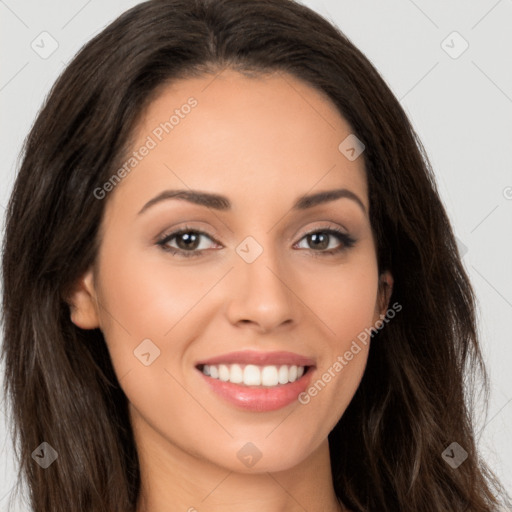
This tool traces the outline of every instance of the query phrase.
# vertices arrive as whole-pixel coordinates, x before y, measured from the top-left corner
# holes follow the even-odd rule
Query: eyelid
[[[165,231],[160,235],[155,238],[155,243],[160,244],[166,243],[167,240],[170,240],[184,233],[192,232],[202,236],[205,236],[209,238],[217,244],[220,244],[213,235],[203,229],[195,228],[187,225],[180,228],[180,227]],[[195,252],[200,252],[199,250]]]

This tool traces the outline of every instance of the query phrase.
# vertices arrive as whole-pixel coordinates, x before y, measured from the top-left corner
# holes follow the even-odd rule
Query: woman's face
[[[218,75],[179,81],[169,87],[149,106],[135,134],[132,156],[106,197],[101,244],[95,267],[85,275],[75,293],[73,321],[83,328],[101,327],[119,380],[129,400],[131,418],[139,442],[160,457],[198,458],[237,472],[277,471],[292,467],[315,453],[342,415],[358,387],[367,359],[369,345],[356,340],[386,312],[388,296],[380,293],[376,254],[369,218],[369,203],[363,158],[349,138],[352,129],[329,101],[318,91],[286,74],[250,79],[230,70]],[[307,200],[303,197],[340,190],[344,192]],[[185,191],[180,198],[169,191]]]

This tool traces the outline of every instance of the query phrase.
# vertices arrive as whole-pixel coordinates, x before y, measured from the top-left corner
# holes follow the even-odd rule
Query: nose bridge
[[[290,269],[286,270],[286,263],[281,252],[282,246],[273,243],[274,238],[272,232],[261,235],[248,236],[235,248],[239,259],[237,263],[234,277],[237,289],[230,307],[231,320],[236,322],[242,320],[255,322],[266,328],[270,328],[291,319],[293,315],[293,294],[291,290],[292,286],[289,282],[291,273]]]

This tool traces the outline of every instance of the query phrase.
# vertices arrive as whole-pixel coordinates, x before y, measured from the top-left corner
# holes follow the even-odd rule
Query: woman
[[[401,106],[371,64],[340,31],[310,9],[288,0],[150,0],[127,11],[82,49],[56,83],[27,140],[23,160],[9,204],[3,258],[5,387],[12,401],[21,468],[28,481],[34,512],[211,510],[496,511],[502,487],[478,455],[464,382],[478,370],[486,377],[476,333],[473,292],[459,256],[451,226],[438,196],[429,162]]]

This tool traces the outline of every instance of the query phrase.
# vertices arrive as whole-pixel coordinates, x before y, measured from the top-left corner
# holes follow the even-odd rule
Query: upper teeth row
[[[273,366],[265,366],[247,365],[243,368],[238,364],[221,364],[219,365],[204,365],[202,370],[204,374],[216,379],[233,383],[248,385],[252,385],[275,386],[279,384],[285,384],[295,381],[303,375],[305,368],[304,366],[289,365]]]

